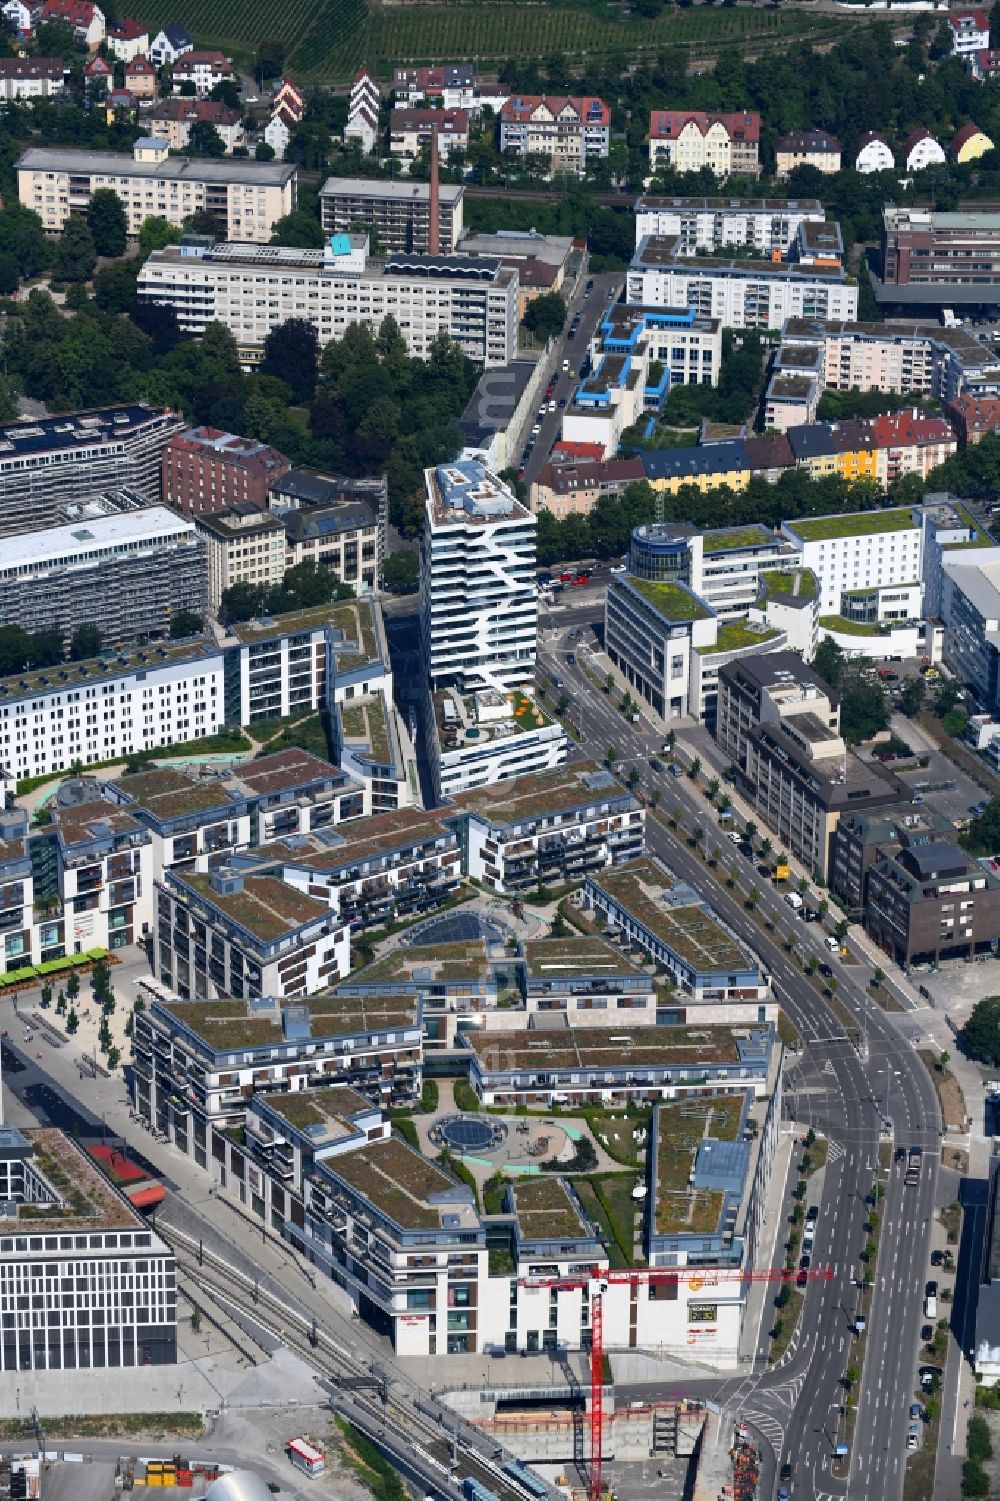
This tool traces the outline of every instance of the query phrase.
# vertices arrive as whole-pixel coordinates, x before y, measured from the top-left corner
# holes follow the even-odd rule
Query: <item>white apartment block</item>
[[[960,12],[953,12],[945,18],[952,35],[953,54],[963,57],[968,57],[990,48],[990,22],[986,12],[979,10]]]
[[[10,57],[0,59],[0,100],[28,100],[51,97],[64,92],[68,70],[67,64],[60,58],[23,58]]]
[[[686,258],[680,255],[676,239],[644,238],[635,254],[627,276],[626,302],[653,307],[688,306],[730,328],[756,327],[779,330],[788,318],[809,316],[852,319],[857,315],[858,289],[839,265],[825,267],[819,264],[732,260],[708,257]]]
[[[923,575],[922,552],[923,530],[907,507],[886,511],[863,512],[851,515],[782,522],[782,533],[798,551],[800,565],[811,570],[818,582],[820,614],[840,614],[842,595],[848,591],[892,588],[921,583]]]
[[[9,1381],[31,1380],[36,1372],[170,1365],[176,1362],[176,1273],[172,1251],[71,1137],[54,1128],[24,1130],[5,1124],[0,1127],[0,1307],[5,1311],[0,1339],[0,1367]]]
[[[678,250],[680,254],[717,253],[732,248],[752,247],[763,254],[779,251],[784,255],[795,241],[800,223],[809,221],[824,222],[826,213],[819,200],[764,200],[650,195],[637,199],[635,206],[635,241],[637,247],[646,236],[679,238]]]
[[[564,731],[540,704],[519,690],[509,693],[490,689],[465,695],[450,687],[429,694],[425,707],[428,753],[435,800],[439,803],[472,789],[488,787],[504,780],[552,771],[566,763],[568,744]]]
[[[136,238],[146,217],[159,216],[181,229],[186,218],[199,211],[209,211],[219,220],[220,230],[229,240],[268,243],[276,221],[295,208],[297,175],[294,165],[169,156],[167,142],[139,139],[131,155],[55,147],[32,147],[23,152],[16,165],[20,204],[38,213],[46,230],[60,233],[71,213],[84,213],[95,190],[112,189],[124,203],[129,235]]]
[[[216,734],[227,722],[224,706],[224,652],[213,644],[201,639],[193,642],[167,643],[112,657],[30,671],[0,680],[0,758],[19,780],[68,769],[72,764],[122,760],[139,751]]]
[[[536,655],[537,595],[534,576],[536,517],[517,500],[507,486],[476,460],[459,460],[425,471],[426,498],[421,560],[422,638],[424,658],[432,688],[458,686],[465,690],[505,690],[532,682]]]
[[[367,236],[335,236],[323,251],[223,243],[193,254],[176,246],[153,252],[139,272],[139,300],[173,306],[183,332],[199,335],[215,320],[232,330],[245,365],[259,364],[268,332],[290,318],[306,319],[316,327],[321,346],[340,337],[351,323],[364,323],[376,332],[387,315],[393,315],[412,354],[422,358],[442,331],[453,339],[467,356],[486,366],[507,365],[517,351],[519,278],[517,271],[490,260],[450,262],[445,259],[398,254],[375,260],[369,257]]]

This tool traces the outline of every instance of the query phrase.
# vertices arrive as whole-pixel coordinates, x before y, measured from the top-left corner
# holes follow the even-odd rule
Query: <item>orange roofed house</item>
[[[761,118],[755,111],[720,114],[678,110],[653,110],[650,116],[649,141],[649,159],[652,172],[669,166],[678,172],[694,172],[708,166],[719,178],[731,175],[757,177],[760,172],[759,149]]]
[[[514,95],[505,102],[500,111],[502,151],[511,150],[520,156],[535,155],[548,157],[551,172],[573,172],[582,176],[591,158],[607,157],[610,143],[611,111],[602,99],[593,96],[569,97]]]

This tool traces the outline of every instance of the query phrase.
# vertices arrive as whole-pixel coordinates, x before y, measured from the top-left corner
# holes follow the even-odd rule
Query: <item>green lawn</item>
[[[878,534],[891,531],[916,530],[910,508],[900,507],[895,509],[847,514],[818,518],[796,520],[786,523],[793,531],[805,541],[821,541],[838,539],[859,535]]]
[[[710,611],[694,596],[677,584],[670,582],[655,582],[630,576],[629,581],[633,588],[669,621],[684,621],[708,618]]]
[[[763,524],[756,524],[746,527],[737,527],[706,531],[704,535],[704,553],[736,550],[756,545],[763,545],[774,540],[772,534]]]
[[[839,614],[819,617],[819,626],[825,630],[858,636],[873,637],[886,634],[885,630],[877,624],[849,620]]]
[[[779,634],[776,629],[765,627],[756,628],[746,619],[742,618],[725,622],[719,627],[716,645],[702,646],[695,648],[701,656],[726,651],[741,650],[767,642]]]

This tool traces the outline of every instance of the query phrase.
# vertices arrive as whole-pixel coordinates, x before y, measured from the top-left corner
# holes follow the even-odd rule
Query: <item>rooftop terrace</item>
[[[17,1223],[19,1227],[52,1230],[98,1231],[144,1227],[144,1223],[87,1156],[60,1129],[24,1129],[23,1134],[33,1149],[32,1164],[44,1177],[65,1202],[61,1205],[23,1204],[18,1206]]]
[[[339,705],[340,720],[346,747],[355,755],[362,755],[383,766],[390,765],[393,760],[389,727],[385,701],[381,693],[377,693]]]
[[[740,618],[720,622],[716,643],[696,647],[697,651],[701,656],[746,649],[762,645],[778,636],[780,631],[761,622],[751,621],[747,618]]]
[[[711,530],[704,532],[703,554],[727,552],[774,544],[777,540],[772,532],[762,524],[755,524],[745,527],[734,527]]]
[[[371,1111],[372,1107],[365,1097],[350,1087],[338,1085],[327,1088],[294,1091],[278,1094],[268,1094],[262,1098],[267,1107],[300,1133],[309,1130],[312,1139],[337,1139],[354,1134],[357,1128],[350,1123],[353,1116]]]
[[[529,978],[539,980],[628,975],[634,978],[644,973],[626,958],[618,948],[601,938],[577,935],[571,938],[547,938],[524,943],[524,955]]]
[[[696,1073],[707,1065],[736,1063],[739,1059],[736,1034],[728,1028],[645,1027],[639,1028],[587,1028],[503,1033],[465,1032],[462,1036],[486,1073],[532,1070],[615,1069],[687,1065]]]
[[[566,811],[593,806],[612,800],[624,800],[638,806],[624,787],[593,760],[538,773],[525,775],[490,786],[459,794],[452,799],[456,810],[474,812],[496,827],[507,827]]]
[[[707,1139],[733,1143],[738,1138],[745,1102],[740,1096],[709,1100],[659,1104],[657,1111],[657,1178],[655,1187],[654,1228],[656,1234],[713,1233],[719,1228],[726,1195],[722,1190],[688,1186],[700,1146]]]
[[[165,1014],[198,1036],[212,1052],[225,1052],[240,1048],[270,1048],[287,1041],[282,1009],[276,1004],[262,1010],[252,1009],[252,1003],[241,998],[197,1002],[179,1001],[156,1003]],[[309,1026],[301,1038],[302,1046],[322,1040],[345,1036],[359,1036],[415,1026],[419,1019],[419,1004],[413,996],[348,996],[331,991],[293,1002],[295,1010],[308,1014]]]
[[[659,612],[666,620],[681,622],[709,618],[712,613],[694,594],[677,583],[652,581],[628,575],[628,584]]]
[[[481,939],[456,942],[398,947],[351,977],[352,981],[406,981],[415,984],[437,982],[483,981],[489,977],[490,971],[485,942]]]
[[[398,1139],[391,1138],[337,1157],[325,1165],[327,1171],[343,1181],[377,1210],[403,1230],[432,1230],[446,1227],[446,1218],[456,1218],[455,1230],[478,1227],[478,1218],[465,1190],[451,1177]]]
[[[213,884],[213,877],[207,873],[173,872],[171,876],[183,892],[186,887],[263,944],[273,943],[310,923],[331,916],[327,904],[302,894],[275,877],[263,875],[241,877],[242,889],[226,893],[220,892]]]
[[[688,900],[683,890],[675,906],[667,902],[674,889],[667,874],[645,857],[616,868],[604,869],[589,878],[697,973],[739,972],[757,968],[752,958],[718,922],[692,891]]]
[[[512,1185],[510,1193],[521,1239],[528,1242],[556,1240],[567,1242],[595,1239],[595,1232],[583,1218],[566,1184],[558,1177],[532,1179]]]

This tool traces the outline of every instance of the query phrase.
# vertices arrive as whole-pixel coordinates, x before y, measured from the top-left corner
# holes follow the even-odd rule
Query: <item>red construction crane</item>
[[[604,1341],[603,1336],[603,1295],[609,1285],[629,1284],[633,1286],[684,1281],[693,1290],[726,1282],[829,1280],[834,1275],[831,1268],[749,1270],[711,1267],[682,1267],[673,1269],[593,1270],[590,1275],[563,1278],[523,1277],[518,1279],[518,1285],[530,1288],[554,1288],[558,1290],[586,1289],[589,1295],[591,1319],[590,1390],[590,1456],[588,1494],[591,1501],[601,1501],[604,1427],[603,1386]]]

